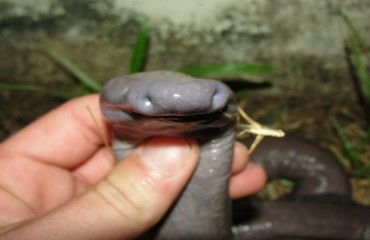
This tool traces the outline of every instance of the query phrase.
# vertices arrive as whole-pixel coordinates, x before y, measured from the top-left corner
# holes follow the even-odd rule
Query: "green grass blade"
[[[355,67],[356,71],[357,74],[360,81],[361,89],[363,93],[369,101],[370,97],[370,77],[368,73],[365,65],[361,57],[360,52],[354,40],[353,39],[348,41],[348,45],[350,49],[351,53],[351,59]]]
[[[29,91],[41,91],[45,90],[43,88],[32,84],[18,83],[0,83],[0,90],[12,90]]]
[[[348,41],[348,45],[351,55],[351,59],[355,68],[357,74],[360,81],[361,90],[364,95],[368,100],[370,97],[370,77],[361,56],[361,49],[364,49],[366,46],[365,42],[357,30],[349,16],[339,9],[339,14],[346,25],[350,32],[350,37]]]
[[[94,79],[87,74],[82,70],[74,63],[60,52],[60,51],[53,47],[46,44],[41,45],[48,53],[51,57],[65,68],[72,74],[82,83],[89,87],[93,92],[97,92],[101,90],[101,87],[99,83]]]
[[[295,186],[295,182],[289,179],[280,178],[279,181],[280,184],[287,187],[293,188]]]
[[[234,91],[234,97],[238,100],[240,100],[244,98],[248,95],[249,91],[250,90],[241,90],[239,91]]]
[[[352,174],[356,176],[361,177],[370,178],[370,163],[366,164],[365,164],[360,168],[355,169],[351,171]]]
[[[206,65],[190,68],[180,70],[179,71],[192,76],[201,77],[214,77],[218,78],[229,77],[239,77],[244,75],[272,73],[273,69],[272,66],[267,65],[249,64],[238,64],[230,63],[228,64],[224,64]]]
[[[347,26],[348,29],[350,30],[351,34],[354,38],[356,42],[361,49],[365,48],[365,42],[357,30],[349,16],[347,14],[346,15],[342,9],[339,9],[339,14],[344,22]]]
[[[363,164],[359,158],[358,154],[353,150],[352,145],[339,123],[339,121],[334,117],[332,117],[331,120],[332,124],[338,135],[342,143],[342,145],[343,151],[346,156],[352,163],[354,167],[354,168],[358,168],[362,166]]]
[[[31,84],[19,83],[0,83],[0,90],[22,91],[32,91],[43,92],[52,96],[64,99],[71,99],[82,95],[82,93],[73,93],[69,91],[57,90],[49,89],[39,86]]]
[[[138,34],[134,49],[133,54],[131,58],[131,62],[130,69],[129,68],[130,73],[134,73],[138,72],[143,71],[147,54],[148,45],[149,41],[149,33],[150,31],[148,26],[145,22],[141,27]]]
[[[63,99],[67,100],[75,98],[83,95],[87,95],[89,93],[78,92],[74,92],[59,90],[45,90],[45,92],[52,96]]]

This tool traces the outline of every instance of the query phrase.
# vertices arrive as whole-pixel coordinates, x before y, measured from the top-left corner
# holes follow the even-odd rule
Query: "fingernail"
[[[188,162],[195,158],[194,142],[185,139],[171,138],[155,138],[144,143],[139,154],[141,159],[150,169],[155,175],[169,177],[173,176],[182,171]]]

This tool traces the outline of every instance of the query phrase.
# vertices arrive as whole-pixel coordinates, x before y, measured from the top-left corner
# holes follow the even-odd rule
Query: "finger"
[[[234,156],[232,164],[232,175],[230,179],[229,186],[229,195],[233,198],[238,198],[247,196],[257,192],[262,189],[265,184],[266,180],[266,175],[263,169],[259,166],[249,161],[248,155],[248,151],[244,144],[236,142],[234,146]]]
[[[229,187],[229,194],[233,199],[247,196],[257,192],[262,189],[266,182],[266,174],[264,170],[258,165],[252,162],[249,162],[246,168],[242,171],[238,173],[233,175],[230,180]]]
[[[56,235],[60,239],[132,239],[142,234],[159,221],[176,198],[190,177],[195,168],[199,154],[199,149],[193,141],[177,139],[160,138],[152,140],[135,150],[125,161],[121,162],[102,180],[94,188],[64,207],[51,212],[44,217],[9,231],[3,239],[20,239],[24,237],[34,239],[55,239]]]
[[[232,173],[235,174],[243,170],[244,170],[247,165],[249,158],[248,160],[248,155],[247,148],[242,143],[238,142],[236,142],[234,146],[234,155],[232,163]]]
[[[99,96],[97,94],[75,99],[66,103],[37,120],[1,144],[0,149],[22,155],[30,159],[41,161],[67,168],[73,168],[79,165],[85,160],[96,152],[102,145],[102,140],[99,135],[93,120],[88,111],[87,106],[91,109],[99,125],[105,128],[104,120],[100,113],[99,104]]]
[[[116,163],[107,148],[100,148],[90,159],[74,169],[73,174],[77,181],[81,183],[86,187],[85,190],[91,186],[95,184],[101,179],[109,172],[112,170]]]

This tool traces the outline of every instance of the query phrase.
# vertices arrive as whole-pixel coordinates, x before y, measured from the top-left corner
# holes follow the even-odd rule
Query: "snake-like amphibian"
[[[101,94],[101,108],[103,114],[112,127],[114,134],[113,149],[117,159],[122,159],[130,153],[133,148],[149,138],[155,136],[173,136],[191,138],[196,138],[201,146],[201,157],[194,174],[181,195],[163,220],[151,233],[150,239],[255,239],[272,237],[272,239],[285,236],[280,234],[283,230],[284,221],[277,217],[286,216],[271,206],[262,206],[262,212],[271,211],[270,215],[279,220],[259,218],[256,223],[240,223],[241,216],[252,217],[247,208],[237,208],[233,218],[231,201],[228,195],[228,183],[231,171],[231,161],[234,142],[234,127],[236,119],[236,106],[232,91],[221,82],[211,80],[194,78],[178,73],[167,71],[157,71],[155,72],[141,73],[120,77],[113,79],[106,84]],[[281,156],[288,151],[289,145],[285,144],[279,145],[275,140],[269,148],[267,141],[257,148],[256,156],[259,160],[265,149],[274,149],[274,144],[283,148],[275,151],[277,155],[269,155],[268,160],[272,163],[264,163],[265,166],[274,165],[274,158]],[[304,145],[297,149],[295,157],[310,154],[315,148]],[[303,182],[302,194],[320,185]],[[287,216],[293,220],[286,222],[299,224],[299,217]],[[290,231],[286,237],[302,237],[298,234]],[[363,235],[365,230],[361,227],[356,236]],[[306,143],[294,142],[293,148]],[[346,191],[346,183],[343,190],[341,186],[338,191]],[[316,158],[320,159],[322,153],[318,152]],[[276,160],[280,165],[283,160]],[[327,191],[325,183],[322,188]],[[306,166],[317,166],[313,163]],[[310,212],[311,204],[306,211]],[[312,218],[306,221],[317,221]],[[368,226],[370,216],[366,220]],[[321,207],[316,204],[311,207]],[[335,211],[327,214],[337,214]],[[303,204],[297,203],[299,207]]]

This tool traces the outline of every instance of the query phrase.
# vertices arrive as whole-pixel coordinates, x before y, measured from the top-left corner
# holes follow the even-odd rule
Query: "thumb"
[[[157,223],[164,215],[181,191],[189,179],[196,166],[199,154],[199,149],[194,141],[170,138],[157,138],[149,141],[138,148],[127,158],[118,164],[106,177],[96,184],[94,188],[63,207],[51,212],[45,216],[18,229],[18,233],[23,229],[23,235],[33,239],[132,239],[144,233]]]

